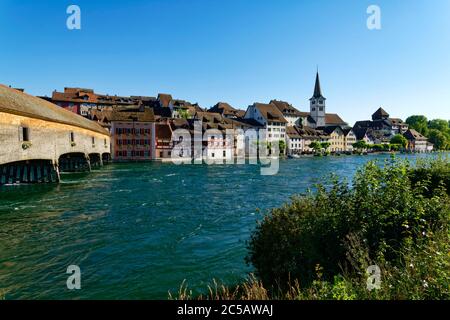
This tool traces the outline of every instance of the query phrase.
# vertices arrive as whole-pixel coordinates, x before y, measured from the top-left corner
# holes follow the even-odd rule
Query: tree
[[[401,134],[397,134],[391,139],[390,143],[395,145],[400,145],[404,148],[406,148],[408,144],[408,140],[402,135]]]
[[[385,149],[383,144],[374,144],[370,146],[371,149],[375,151],[383,151]]]
[[[449,124],[448,121],[440,119],[433,119],[435,120],[431,120],[428,125],[429,129],[435,129],[443,133],[448,133],[449,128]]]
[[[434,144],[435,149],[440,150],[448,150],[450,147],[450,140],[446,134],[436,129],[431,129],[429,132],[429,141]]]
[[[190,118],[190,114],[188,110],[182,109],[181,109],[178,111],[180,118],[184,119],[188,119]]]
[[[425,116],[421,115],[414,115],[407,118],[406,121],[410,128],[414,129],[423,135],[426,136],[428,135],[428,120]]]
[[[316,152],[320,151],[322,148],[322,146],[320,142],[316,141],[312,141],[309,146],[312,149]]]
[[[280,140],[279,142],[279,146],[280,154],[283,154],[284,156],[286,148],[286,144],[284,140]]]
[[[323,142],[319,145],[321,145],[321,148],[327,150],[331,145],[331,143],[327,142]]]
[[[368,147],[367,143],[364,140],[360,140],[358,141],[352,145],[353,147],[354,148],[358,150],[363,150],[368,148]]]

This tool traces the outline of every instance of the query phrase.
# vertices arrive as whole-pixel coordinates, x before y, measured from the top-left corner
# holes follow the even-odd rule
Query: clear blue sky
[[[67,85],[93,88],[100,93],[127,95],[155,95],[159,92],[170,93],[176,98],[197,102],[205,108],[224,100],[242,110],[255,101],[266,102],[274,98],[289,101],[302,110],[309,110],[308,100],[312,95],[316,66],[320,68],[323,93],[328,98],[327,111],[339,113],[348,123],[367,118],[381,105],[393,116],[405,118],[412,114],[423,114],[430,118],[450,118],[450,0],[318,0],[312,1],[291,0],[130,0],[126,1],[62,0],[0,0],[0,83],[23,88],[34,95],[50,95],[54,89],[62,90]],[[82,30],[70,32],[66,27],[66,9],[71,4],[80,5],[82,12]],[[371,31],[366,28],[366,9],[371,4],[380,5],[382,12],[382,30]]]

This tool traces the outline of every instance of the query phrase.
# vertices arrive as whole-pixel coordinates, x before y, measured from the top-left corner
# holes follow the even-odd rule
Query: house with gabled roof
[[[266,131],[265,143],[279,142],[281,140],[286,142],[286,132],[288,121],[284,117],[282,112],[278,109],[276,105],[271,103],[267,104],[261,103],[254,103],[253,105],[249,106],[243,119],[251,119],[255,121],[261,125]]]
[[[208,112],[217,113],[221,114],[222,116],[226,118],[235,119],[243,117],[245,115],[245,111],[236,109],[229,104],[225,102],[220,102],[218,103],[208,110]]]
[[[403,135],[408,141],[407,150],[411,151],[412,152],[428,152],[433,150],[434,148],[433,144],[429,143],[427,138],[417,131],[413,129],[408,129]]]
[[[357,136],[359,140],[362,140],[363,135],[368,137],[371,142],[378,144],[385,144],[389,143],[393,136],[397,134],[403,134],[407,131],[409,126],[400,119],[398,118],[391,118],[389,114],[381,107],[375,111],[375,112],[372,116],[372,120],[357,121],[354,126],[353,129]]]
[[[342,127],[338,126],[329,126],[325,127],[322,127],[317,129],[321,130],[330,137],[329,141],[330,145],[329,150],[332,152],[343,152],[347,151],[347,147],[346,145],[344,129]]]

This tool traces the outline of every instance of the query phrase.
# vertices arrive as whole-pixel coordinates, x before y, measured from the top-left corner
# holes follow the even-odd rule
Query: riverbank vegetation
[[[450,150],[450,121],[441,119],[436,119],[429,121],[425,116],[421,115],[415,115],[407,118],[406,122],[409,126],[428,138],[430,142],[434,144],[435,148],[438,150]]]
[[[177,294],[170,297],[180,299],[235,299],[239,300],[274,299],[450,299],[450,164],[448,159],[424,160],[412,166],[409,162],[392,158],[384,163],[370,162],[359,170],[351,182],[334,177],[322,184],[317,185],[305,194],[293,197],[290,203],[272,210],[258,225],[248,244],[248,263],[254,267],[256,273],[237,286],[228,287],[215,282],[209,287],[208,293],[202,296],[195,296],[184,283]],[[381,273],[373,275],[367,272],[373,266]]]

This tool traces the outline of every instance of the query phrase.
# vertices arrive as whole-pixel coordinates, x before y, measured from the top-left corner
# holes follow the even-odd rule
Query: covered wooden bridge
[[[110,159],[110,139],[109,132],[98,124],[57,106],[47,101],[8,87],[0,85],[0,185],[18,183],[59,182],[59,172],[65,172],[87,171],[100,166]]]

